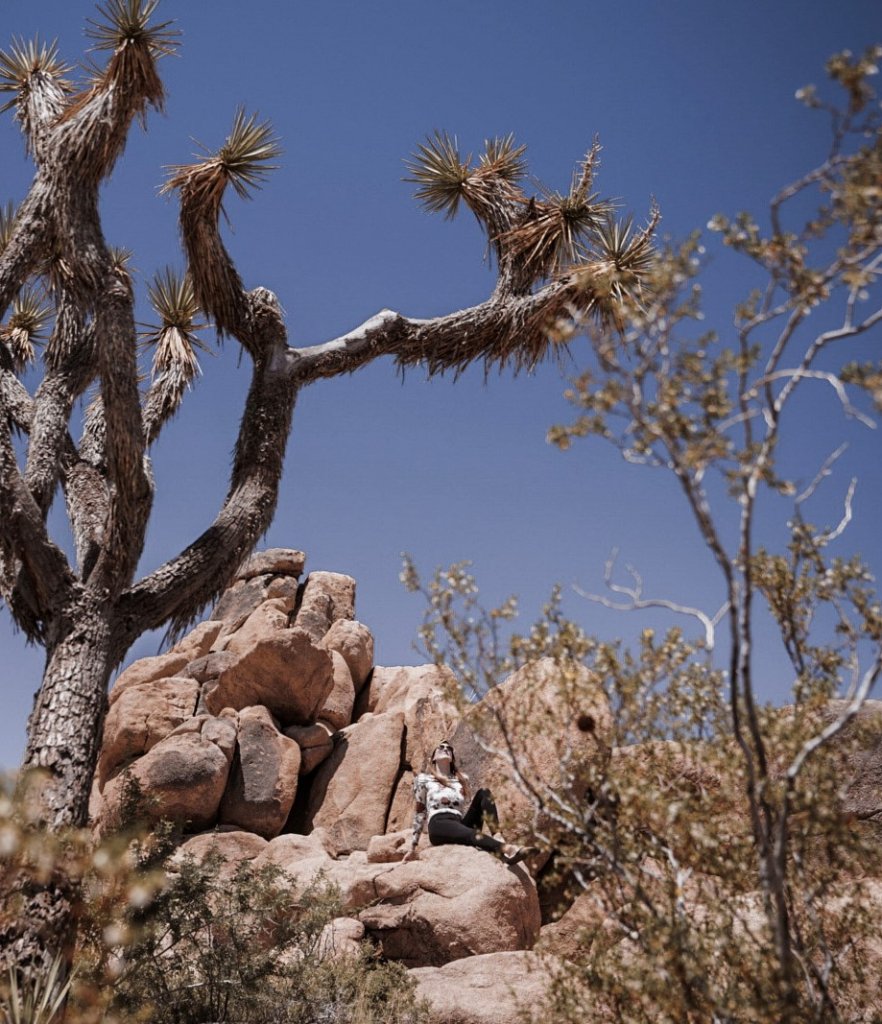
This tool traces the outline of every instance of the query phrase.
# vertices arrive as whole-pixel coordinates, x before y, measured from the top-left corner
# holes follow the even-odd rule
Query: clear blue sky
[[[169,96],[166,115],[149,114],[146,135],[137,128],[103,200],[108,241],[131,248],[144,279],[167,263],[181,265],[174,202],[157,196],[165,165],[188,161],[198,141],[219,146],[240,103],[271,119],[285,147],[282,165],[252,203],[230,199],[231,246],[246,284],[273,288],[286,308],[292,344],[313,344],[349,330],[384,306],[427,317],[481,301],[493,286],[482,237],[467,216],[450,224],[420,212],[404,182],[402,159],[436,127],[455,133],[466,150],[479,148],[485,136],[513,132],[527,147],[534,175],[561,188],[597,132],[604,147],[598,186],[642,220],[654,195],[662,207],[664,231],[680,237],[718,211],[761,210],[775,189],[823,157],[825,121],[793,100],[797,87],[823,78],[822,63],[832,51],[882,40],[882,9],[876,0],[732,0],[720,4],[701,0],[480,0],[283,3],[273,0],[162,0],[160,14],[175,19],[183,34],[180,56],[161,65]],[[567,419],[562,375],[551,365],[530,376],[427,381],[414,371],[402,382],[385,360],[349,378],[314,385],[299,401],[277,516],[266,544],[304,548],[310,568],[350,572],[358,581],[358,615],[375,631],[379,664],[409,663],[422,607],[399,584],[400,551],[409,550],[422,569],[470,557],[490,602],[517,592],[528,615],[538,608],[554,580],[600,590],[604,560],[614,545],[643,572],[647,593],[717,609],[721,586],[672,483],[657,473],[629,466],[599,442],[584,442],[565,455],[544,443],[547,426]],[[203,378],[154,453],[158,497],[142,569],[150,570],[193,538],[210,521],[226,489],[228,460],[248,375],[229,342],[216,358],[203,358]],[[879,434],[843,423],[837,405],[825,395],[799,423],[793,471],[807,479],[843,436],[853,442],[829,495],[833,511],[851,474],[861,474],[854,523],[842,550],[859,550],[879,568]],[[0,767],[18,763],[27,716],[42,668],[42,651],[27,647],[0,610],[0,676],[6,708],[0,726]],[[58,37],[63,55],[74,61],[83,53],[82,25],[95,9],[83,0],[4,0],[0,46],[16,35]],[[732,304],[752,283],[725,253],[712,266],[708,322],[726,334]],[[23,198],[31,173],[9,112],[0,124],[0,200]],[[617,616],[571,597],[567,607],[592,633],[629,638],[660,617]],[[785,665],[770,645],[758,670],[765,697],[782,700],[790,679]],[[130,658],[156,652],[158,636],[139,642]],[[769,509],[769,534],[774,534],[781,506]]]

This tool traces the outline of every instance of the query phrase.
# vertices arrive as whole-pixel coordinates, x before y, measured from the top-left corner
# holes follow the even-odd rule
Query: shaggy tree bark
[[[152,295],[162,323],[156,330],[152,383],[140,392],[133,287],[124,254],[109,249],[102,234],[98,191],[121,153],[133,119],[164,100],[156,61],[176,47],[170,23],[150,24],[157,3],[110,0],[91,33],[110,58],[80,92],[75,92],[53,47],[19,43],[0,57],[0,90],[7,91],[35,165],[35,181],[16,214],[3,223],[0,258],[0,318],[13,309],[0,334],[0,593],[21,630],[47,650],[46,670],[30,721],[23,770],[39,771],[40,817],[52,829],[85,824],[109,677],[141,633],[165,625],[177,633],[222,592],[273,518],[294,405],[299,391],[314,381],[352,371],[381,356],[392,356],[399,366],[421,365],[430,374],[461,370],[473,362],[531,367],[551,350],[550,324],[574,315],[614,319],[621,292],[638,282],[649,258],[652,226],[633,236],[612,231],[608,207],[590,192],[597,146],[579,167],[569,194],[529,199],[518,184],[526,168],[511,139],[493,140],[475,166],[463,163],[450,139],[439,135],[421,147],[411,168],[426,206],[451,214],[462,200],[485,226],[497,259],[500,275],[491,297],[476,307],[429,320],[414,320],[385,309],[347,335],[310,348],[290,348],[280,304],[265,288],[246,291],[218,231],[222,199],[228,185],[242,195],[259,182],[278,150],[269,127],[239,113],[224,147],[198,163],[176,168],[166,188],[179,192],[188,277],[158,280]],[[219,334],[235,337],[252,363],[252,380],[239,429],[228,493],[212,524],[184,550],[141,580],[135,578],[154,497],[148,450],[175,413],[196,370],[194,329],[200,312],[212,320]],[[0,936],[17,964],[45,962],[64,943],[70,918],[63,886],[28,893],[17,933]],[[73,564],[47,533],[47,512],[59,487],[63,493],[76,548]],[[18,379],[45,327],[53,325],[42,351],[43,378],[33,397]],[[77,444],[69,423],[76,402],[90,385],[97,388]],[[22,467],[11,439],[14,430],[28,439]],[[41,305],[35,285],[51,300]]]

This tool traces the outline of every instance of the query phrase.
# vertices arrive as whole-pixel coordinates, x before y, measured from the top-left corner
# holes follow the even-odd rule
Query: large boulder
[[[450,697],[455,687],[455,678],[448,669],[431,664],[416,666],[375,667],[368,685],[359,696],[356,715],[367,713],[382,713],[393,710],[404,711],[423,698]]]
[[[333,736],[336,731],[328,724],[320,721],[311,725],[303,726],[290,726],[284,729],[284,734],[295,741],[301,749],[300,775],[309,774],[331,754],[334,748]]]
[[[340,853],[366,849],[371,837],[384,832],[391,793],[394,789],[399,770],[404,719],[403,713],[398,712],[366,718],[342,731],[331,756],[317,770],[310,791],[307,815],[308,828],[323,827],[328,830],[336,851]]]
[[[341,654],[350,670],[356,692],[360,691],[367,681],[373,666],[374,648],[373,635],[367,626],[355,620],[337,619],[319,641],[319,646]]]
[[[277,724],[264,706],[254,706],[243,709],[238,716],[237,754],[219,810],[220,824],[231,825],[269,839],[277,835],[283,828],[293,805],[296,796],[301,755],[298,743],[279,732]]]
[[[507,759],[492,751],[506,750],[510,746],[515,752],[518,770],[536,790],[561,792],[574,803],[582,802],[610,759],[613,730],[611,708],[597,677],[581,664],[574,662],[560,664],[549,657],[524,666],[470,709],[451,737],[459,767],[469,775],[473,787],[490,787],[496,799],[503,831],[524,839],[546,824],[537,812],[533,800],[518,787],[512,766]]]
[[[194,714],[199,693],[199,685],[190,678],[173,677],[145,683],[133,684],[125,687],[111,706],[105,719],[100,753],[96,773],[100,789],[125,764],[143,755]]]
[[[191,660],[195,657],[190,651],[170,652],[140,659],[128,667],[118,676],[109,693],[109,702],[111,706],[117,701],[128,688],[170,678],[181,674]]]
[[[490,953],[457,960],[440,967],[424,967],[411,970],[409,975],[416,983],[415,997],[430,1004],[429,1024],[510,1024],[521,1019],[544,1020],[542,1010],[547,1001],[558,967],[554,960],[528,951]]]
[[[268,841],[249,831],[229,830],[219,830],[194,835],[181,844],[166,864],[166,870],[173,872],[179,870],[181,863],[189,857],[200,864],[210,857],[218,861],[218,871],[221,878],[232,878],[241,864],[255,860],[268,846]]]
[[[117,826],[128,811],[127,806],[133,795],[139,795],[138,806],[131,809],[137,816],[153,822],[166,818],[195,830],[204,829],[215,822],[219,805],[227,783],[236,742],[237,726],[235,713],[220,717],[199,715],[185,722],[105,786],[99,826],[101,831]]]
[[[365,853],[358,851],[345,858],[333,858],[326,849],[326,834],[320,831],[309,836],[282,835],[271,841],[254,861],[255,868],[270,863],[287,873],[292,890],[300,897],[307,893],[311,885],[326,883],[339,887],[343,912],[361,920],[369,937],[379,945],[383,955],[413,966],[442,964],[454,959],[498,951],[530,948],[540,932],[539,906],[534,883],[522,865],[512,868],[484,851],[458,846],[427,847],[417,859],[404,863],[369,863]]]
[[[262,703],[285,725],[311,723],[333,685],[333,664],[329,653],[316,647],[305,632],[296,628],[272,628],[265,636],[255,636],[249,644],[237,644],[235,650],[228,649],[225,653],[234,656],[220,671],[216,679],[205,683],[203,694],[204,707],[214,715],[228,707],[236,710]]]
[[[267,575],[280,575],[298,578],[302,575],[305,565],[306,556],[304,552],[296,549],[276,548],[269,548],[251,555],[237,574],[237,579],[244,580]]]
[[[353,578],[342,574],[330,572],[313,572],[308,576],[303,588],[302,596],[295,623],[300,628],[307,632],[314,641],[319,642],[337,620],[354,620],[356,583]]]
[[[350,724],[352,719],[352,713],[355,697],[355,690],[352,677],[348,666],[344,658],[333,648],[330,652],[333,666],[333,686],[318,712],[318,718],[331,726],[333,730],[339,730]]]

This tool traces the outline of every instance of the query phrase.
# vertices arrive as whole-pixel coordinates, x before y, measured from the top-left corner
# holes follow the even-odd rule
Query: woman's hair
[[[443,740],[443,744],[440,744],[434,748],[430,757],[430,763],[429,772],[439,783],[444,784],[448,779],[439,773],[435,764],[435,754],[441,745],[446,744],[450,750],[450,763],[451,773],[449,777],[456,779],[465,787],[468,785],[468,778],[464,773],[460,773],[457,767],[454,751],[452,745]]]

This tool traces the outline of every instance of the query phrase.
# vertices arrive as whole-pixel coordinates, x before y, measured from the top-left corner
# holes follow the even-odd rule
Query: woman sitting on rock
[[[490,790],[481,788],[476,792],[464,814],[463,807],[469,792],[468,777],[457,769],[454,752],[450,743],[445,741],[435,748],[431,757],[432,771],[418,774],[414,780],[414,795],[416,806],[411,844],[402,860],[407,861],[413,858],[427,817],[429,840],[433,846],[452,844],[476,847],[499,855],[507,864],[515,865],[535,852],[532,848],[518,847],[484,833],[480,830],[485,823],[492,828],[498,825],[496,808]]]

